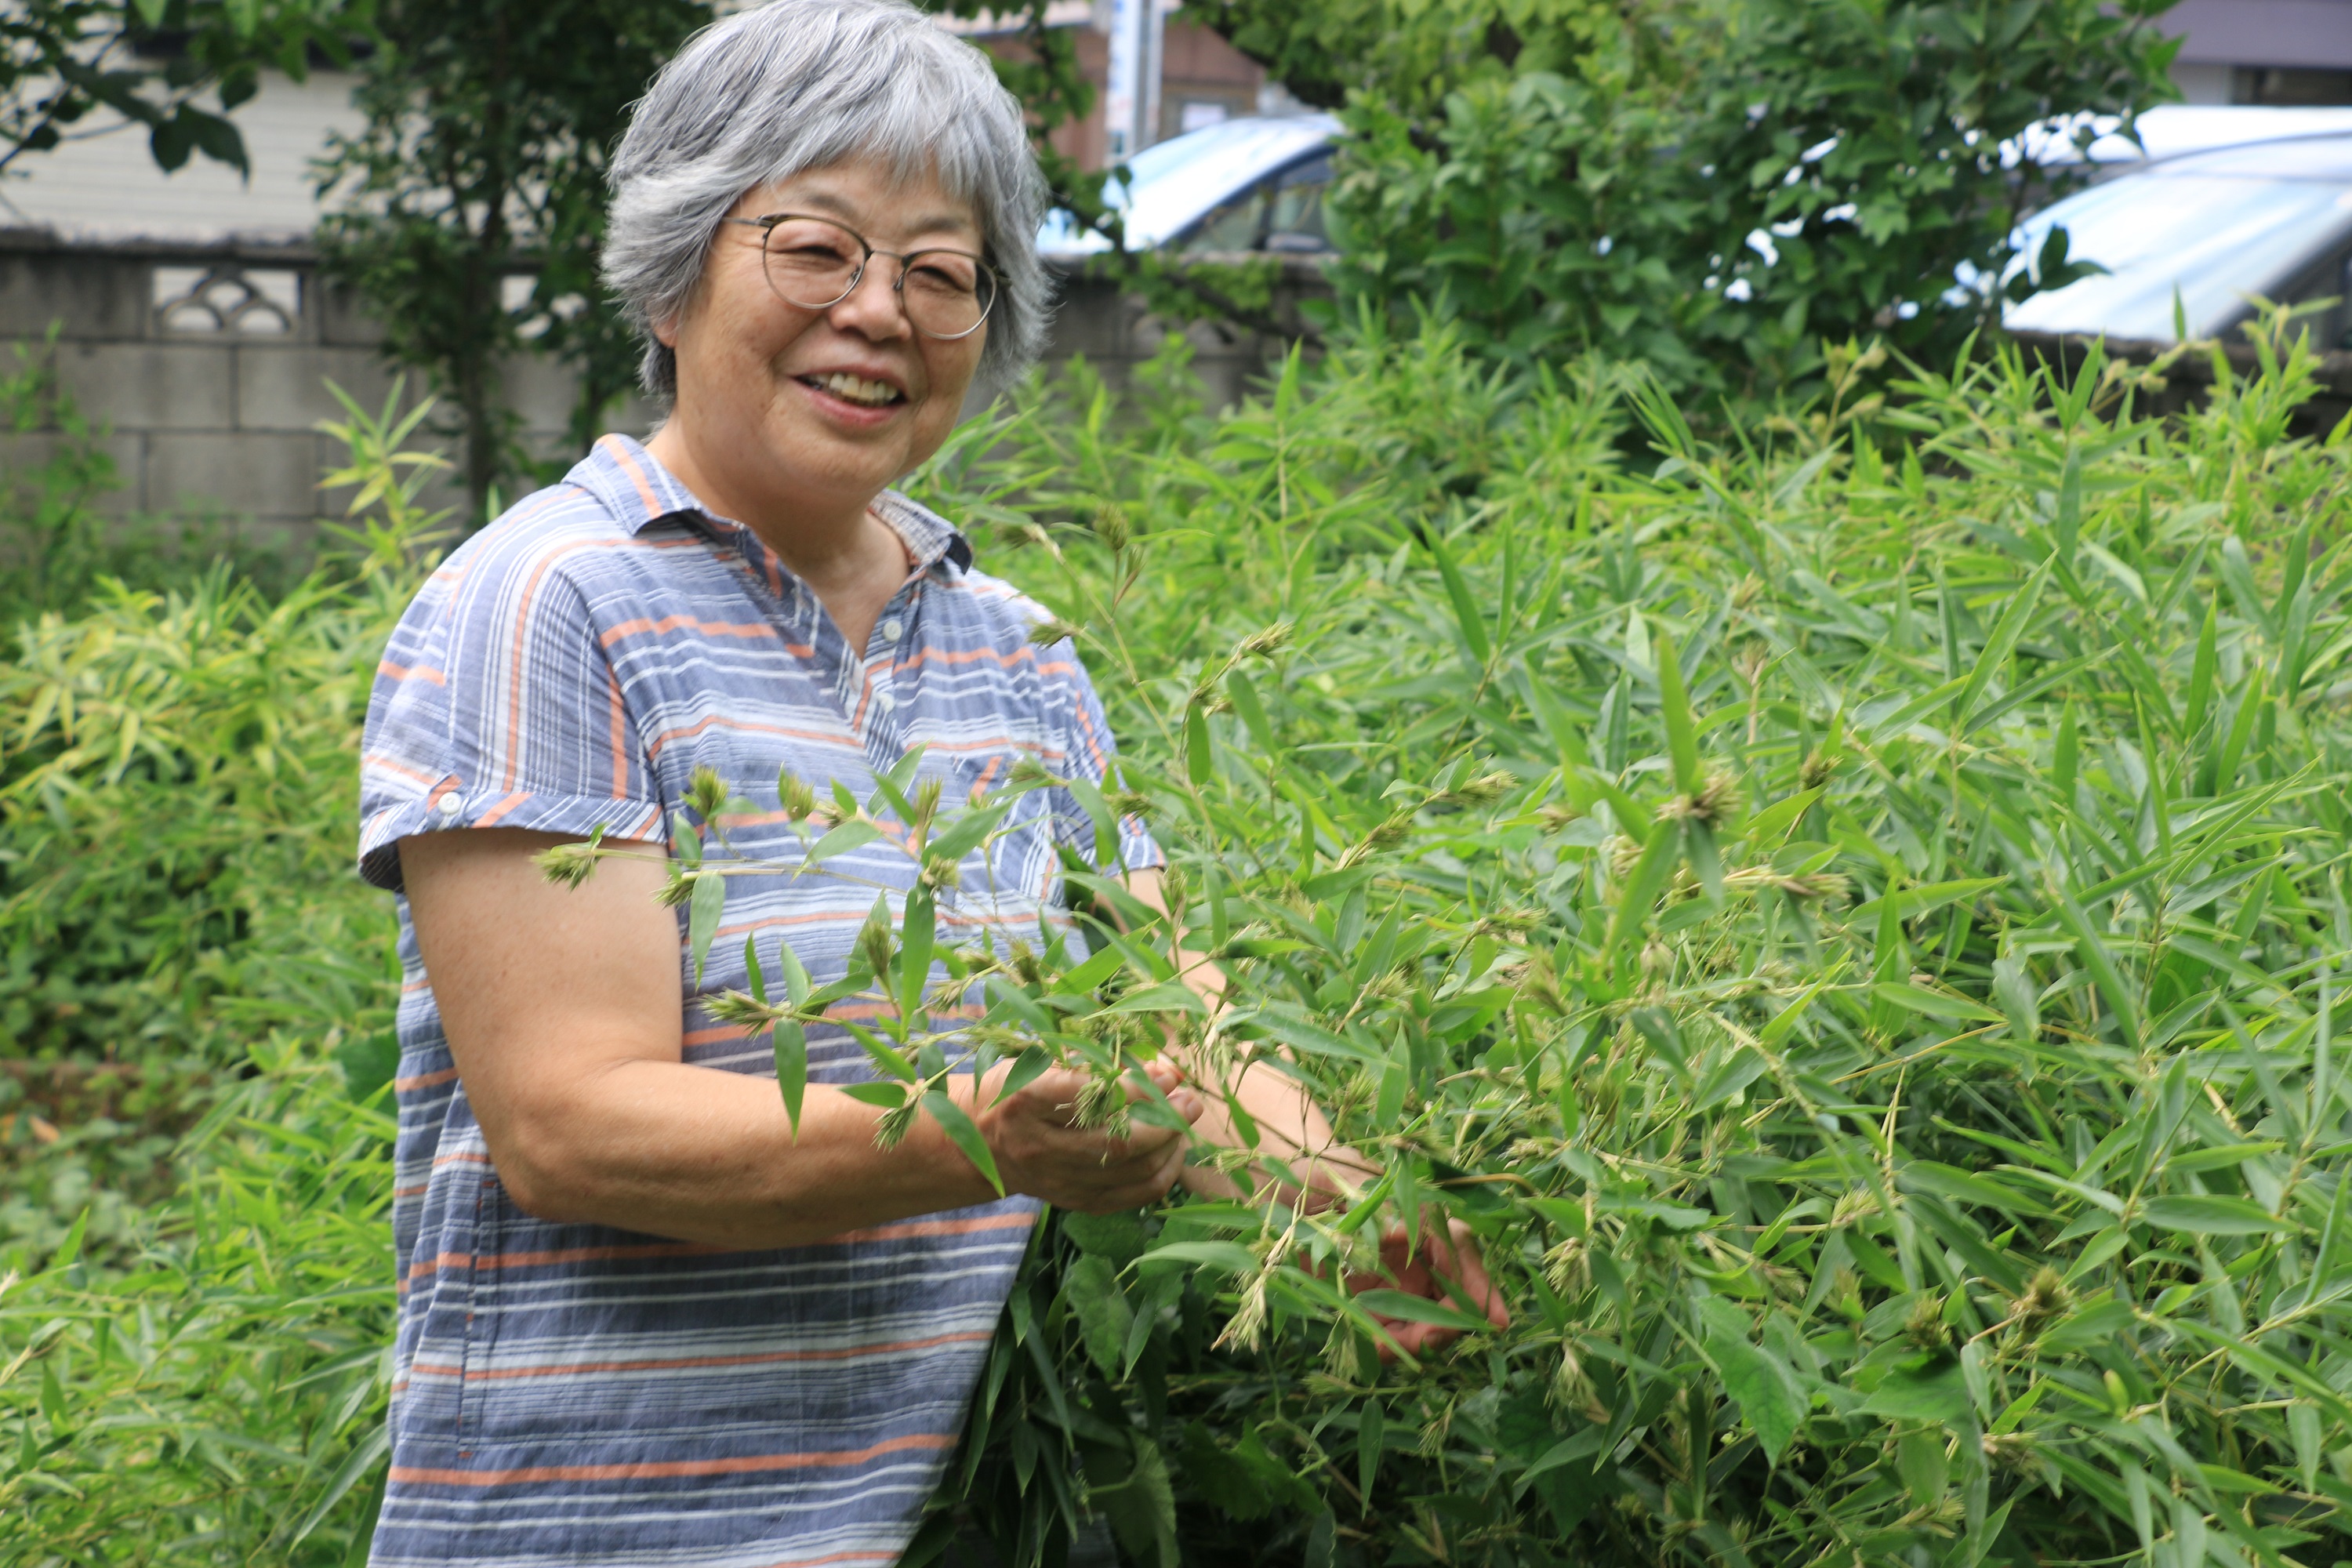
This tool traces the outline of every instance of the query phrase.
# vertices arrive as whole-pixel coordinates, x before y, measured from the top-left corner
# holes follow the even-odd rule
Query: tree
[[[2172,0],[1643,0],[1622,6],[1590,0],[1338,0],[1331,8],[1290,6],[1280,0],[1201,0],[1204,19],[1313,100],[1340,109],[1351,138],[1331,200],[1343,298],[1381,314],[1423,308],[1457,320],[1469,339],[1507,360],[1557,359],[1589,351],[1647,362],[1683,393],[1763,395],[1820,385],[1823,342],[1875,336],[1934,363],[1992,316],[2020,213],[2061,191],[2071,175],[2018,154],[2019,134],[2055,117],[2131,116],[2173,96],[2166,73],[2177,46],[2152,25]],[[2063,244],[2037,277],[2066,279]]]
[[[501,361],[529,346],[556,355],[579,374],[569,436],[584,447],[608,408],[632,384],[635,343],[596,279],[604,215],[606,155],[623,131],[626,112],[667,55],[711,15],[705,0],[383,0],[356,98],[368,121],[358,135],[336,138],[320,167],[320,192],[339,202],[318,230],[328,274],[354,287],[383,326],[391,356],[425,370],[452,408],[464,447],[463,474],[478,516],[494,486],[529,465],[516,440],[519,420],[502,398]],[[531,278],[530,298],[510,309],[505,280]]]
[[[226,115],[257,90],[259,68],[269,65],[299,80],[314,48],[339,61],[347,58],[344,31],[364,24],[369,0],[11,0],[0,8],[0,172],[21,155],[53,149],[96,113],[147,126],[153,158],[165,171],[181,168],[194,152],[244,171],[247,166],[242,139]],[[209,91],[215,108],[199,102]]]

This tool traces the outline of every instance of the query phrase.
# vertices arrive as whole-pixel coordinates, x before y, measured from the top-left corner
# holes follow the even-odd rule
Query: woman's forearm
[[[1242,1149],[1249,1145],[1223,1098],[1226,1087],[1256,1126],[1256,1153],[1281,1162],[1305,1187],[1310,1206],[1320,1207],[1338,1198],[1350,1196],[1378,1178],[1378,1171],[1359,1152],[1339,1141],[1328,1120],[1303,1088],[1267,1062],[1250,1063],[1228,1087],[1187,1059],[1186,1072],[1203,1090],[1204,1111],[1193,1127],[1201,1137],[1222,1147]],[[1189,1167],[1183,1179],[1188,1189],[1202,1196],[1224,1197],[1255,1194],[1274,1185],[1286,1197],[1296,1195],[1288,1182],[1262,1162],[1252,1165],[1246,1183],[1202,1166]]]
[[[686,1240],[748,1249],[802,1245],[884,1223],[992,1200],[997,1193],[930,1118],[919,1115],[896,1147],[884,1152],[874,1143],[880,1111],[824,1085],[808,1087],[796,1137],[772,1080],[668,1062],[630,1058],[604,1063],[564,1086],[509,1107],[490,1142],[492,1157],[513,1199],[530,1214],[552,1221],[599,1224]],[[971,1079],[965,1079],[952,1091],[970,1108]]]

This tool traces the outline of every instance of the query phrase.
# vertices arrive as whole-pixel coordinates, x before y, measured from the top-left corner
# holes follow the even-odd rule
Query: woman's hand
[[[1012,1096],[991,1104],[1010,1064],[995,1069],[982,1086],[978,1122],[1008,1192],[1039,1197],[1058,1208],[1089,1214],[1116,1213],[1159,1203],[1182,1172],[1189,1137],[1172,1129],[1134,1121],[1124,1138],[1076,1124],[1077,1097],[1088,1079],[1076,1072],[1052,1068]],[[1205,1103],[1170,1064],[1155,1061],[1145,1069],[1162,1095],[1188,1123],[1199,1120]],[[1123,1085],[1130,1105],[1148,1098],[1139,1085]]]
[[[1378,1272],[1349,1272],[1342,1279],[1351,1295],[1375,1289],[1390,1289],[1433,1301],[1451,1304],[1444,1281],[1451,1281],[1466,1301],[1483,1310],[1489,1324],[1497,1329],[1507,1328],[1510,1319],[1501,1296],[1486,1271],[1474,1235],[1461,1220],[1448,1220],[1442,1234],[1424,1223],[1418,1247],[1412,1247],[1402,1224],[1389,1226],[1381,1236],[1381,1269]],[[1395,1361],[1399,1350],[1417,1359],[1459,1337],[1460,1331],[1438,1325],[1391,1319],[1376,1312],[1371,1315],[1395,1344],[1381,1343],[1378,1350],[1382,1362]]]

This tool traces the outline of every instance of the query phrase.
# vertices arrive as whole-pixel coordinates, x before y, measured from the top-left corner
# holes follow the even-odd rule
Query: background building
[[[2163,26],[2185,38],[2172,74],[2189,102],[2209,104],[2352,105],[2352,0],[2182,0],[2164,19]]]

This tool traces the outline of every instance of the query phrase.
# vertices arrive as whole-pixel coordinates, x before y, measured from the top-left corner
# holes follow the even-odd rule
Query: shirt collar
[[[614,432],[603,437],[566,476],[566,481],[590,493],[633,537],[653,522],[688,513],[727,527],[741,526],[711,512],[636,439]],[[945,561],[960,571],[969,571],[974,559],[968,541],[948,521],[896,491],[884,491],[874,503],[875,512],[901,536],[919,568],[928,572]]]

